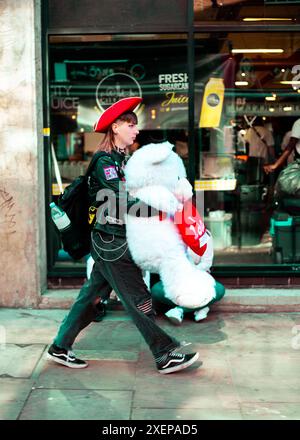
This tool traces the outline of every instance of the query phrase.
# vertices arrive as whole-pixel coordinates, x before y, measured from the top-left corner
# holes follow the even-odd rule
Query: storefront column
[[[41,45],[41,4],[40,0],[1,0],[0,7],[0,158],[0,306],[11,307],[34,307],[38,305],[41,293],[46,285],[46,268],[44,196],[44,174],[42,124],[42,100]]]

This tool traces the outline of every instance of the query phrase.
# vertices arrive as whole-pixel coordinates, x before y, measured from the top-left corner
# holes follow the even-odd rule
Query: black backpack
[[[91,173],[100,157],[109,156],[109,154],[101,151],[95,154],[94,155],[85,174],[78,177],[69,185],[65,188],[64,193],[60,195],[57,203],[60,208],[66,212],[71,222],[70,226],[61,232],[61,240],[65,251],[75,260],[81,259],[82,258],[90,253],[91,239],[91,232],[95,222],[97,209],[98,207],[96,201],[91,201],[88,194],[88,177]]]

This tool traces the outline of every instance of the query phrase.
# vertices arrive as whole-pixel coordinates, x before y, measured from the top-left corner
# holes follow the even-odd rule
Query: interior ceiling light
[[[290,18],[278,18],[272,17],[274,18],[268,17],[270,18],[264,17],[266,18],[262,18],[246,17],[248,18],[243,18],[243,21],[251,22],[254,21],[291,21],[294,19]]]
[[[248,85],[248,81],[236,81],[235,84],[237,86],[247,86]]]
[[[232,53],[282,53],[285,51],[282,49],[264,49],[260,48],[254,49],[249,49],[243,48],[245,49],[238,48],[240,49],[232,49]]]
[[[278,83],[285,85],[300,85],[300,81],[296,81],[292,80],[290,81],[281,81]]]
[[[291,106],[290,106],[283,107],[283,110],[286,111],[291,111],[292,109],[292,107]]]
[[[276,96],[266,96],[265,99],[267,101],[275,101],[276,100]]]

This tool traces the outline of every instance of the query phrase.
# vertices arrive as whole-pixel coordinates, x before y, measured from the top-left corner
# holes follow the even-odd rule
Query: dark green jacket
[[[131,198],[125,188],[125,181],[123,169],[126,161],[125,155],[113,150],[111,154],[105,155],[99,158],[90,176],[89,187],[89,195],[92,200],[97,200],[101,203],[97,212],[97,220],[93,229],[120,236],[125,236],[126,234],[124,219],[124,214],[135,204],[139,203],[139,199]]]

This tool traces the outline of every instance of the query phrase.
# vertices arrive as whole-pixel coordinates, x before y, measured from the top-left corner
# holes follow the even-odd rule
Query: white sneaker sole
[[[200,322],[202,320],[206,319],[209,311],[210,310],[209,307],[205,307],[197,313],[196,311],[194,314],[194,321],[196,322]]]
[[[188,362],[169,368],[165,370],[157,370],[162,374],[167,374],[179,371],[184,369],[188,367],[194,363],[199,357],[199,353],[196,353],[193,358],[191,358]]]
[[[73,364],[69,362],[63,360],[51,355],[52,354],[47,353],[47,356],[46,356],[48,360],[51,360],[57,363],[67,367],[69,368],[76,369],[80,369],[85,368],[89,365],[87,363],[85,364]]]
[[[170,317],[166,315],[165,315],[168,320],[174,325],[176,326],[180,326],[182,324],[182,320],[180,320],[175,317],[170,316]]]

